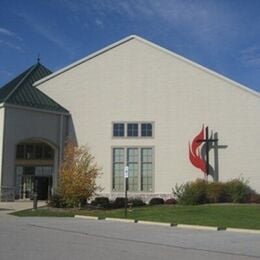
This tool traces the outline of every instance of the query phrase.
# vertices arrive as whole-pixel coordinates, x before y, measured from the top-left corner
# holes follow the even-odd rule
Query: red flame
[[[201,145],[202,141],[204,138],[204,125],[199,133],[193,140],[191,145],[191,147],[189,142],[189,158],[191,162],[195,167],[201,169],[205,174],[206,172],[206,166],[205,162],[201,156],[199,146]]]

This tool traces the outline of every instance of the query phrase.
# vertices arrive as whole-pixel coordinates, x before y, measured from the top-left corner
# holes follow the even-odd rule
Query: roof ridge
[[[33,65],[26,74],[18,83],[15,87],[6,97],[3,101],[3,103],[7,102],[8,100],[14,93],[24,81],[31,73],[38,65],[38,63],[34,65]]]

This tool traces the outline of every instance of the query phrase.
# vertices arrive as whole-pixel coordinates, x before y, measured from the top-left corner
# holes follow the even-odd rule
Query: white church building
[[[172,196],[172,189],[175,185],[206,177],[213,181],[224,181],[236,178],[242,178],[249,181],[249,185],[260,193],[260,94],[242,85],[174,53],[137,36],[129,36],[62,69],[53,73],[39,63],[31,67],[0,89],[0,182],[1,200],[28,199],[36,188],[40,199],[46,199],[48,193],[57,186],[59,165],[62,162],[64,143],[67,138],[75,138],[78,145],[87,145],[102,169],[103,174],[97,181],[103,188],[102,195],[112,197],[122,196],[124,191],[124,167],[129,166],[129,195],[146,198],[159,196],[166,198]]]

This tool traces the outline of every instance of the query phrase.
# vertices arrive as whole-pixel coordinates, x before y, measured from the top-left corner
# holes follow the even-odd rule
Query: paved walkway
[[[23,201],[5,202],[0,202],[0,217],[5,216],[9,213],[13,212],[27,209],[31,209],[33,206],[33,201],[29,200],[30,201],[26,200],[27,201]],[[38,201],[38,207],[45,206],[46,204],[46,202],[44,201]]]

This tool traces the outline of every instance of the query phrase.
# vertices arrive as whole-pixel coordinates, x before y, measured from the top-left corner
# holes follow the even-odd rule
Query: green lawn
[[[235,204],[235,205],[228,204],[226,205],[223,204],[219,205],[211,205],[189,206],[168,206],[164,205],[160,206],[148,206],[132,209],[132,211],[128,213],[128,218],[133,219],[141,220],[165,222],[179,224],[187,224],[202,225],[224,227],[244,228],[253,229],[260,229],[260,205]],[[97,216],[101,218],[109,217],[124,218],[124,209],[112,210],[83,210],[39,209],[35,211],[28,210],[17,212],[11,214],[18,216],[45,216],[68,217],[72,217],[76,214],[81,215]]]

